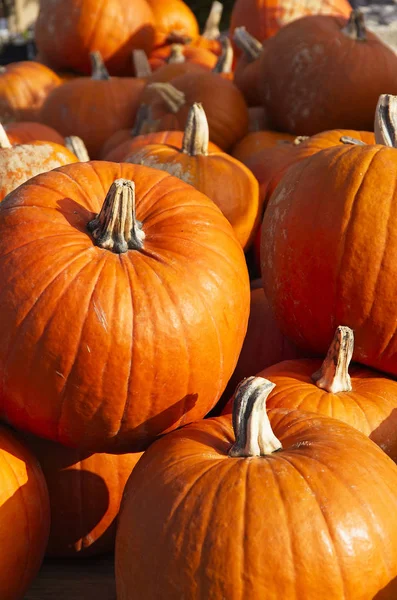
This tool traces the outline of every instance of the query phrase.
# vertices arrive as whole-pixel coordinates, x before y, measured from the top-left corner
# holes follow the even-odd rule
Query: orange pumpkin
[[[280,144],[282,144],[284,150],[284,142],[289,142],[288,147],[291,151],[291,155],[296,147],[292,143],[296,138],[296,136],[278,132],[264,130],[247,133],[233,148],[231,153],[233,157],[247,165],[250,165],[250,160],[258,154],[262,149],[267,149],[271,156],[271,150],[279,148]]]
[[[190,43],[194,46],[207,49],[214,53],[215,55],[220,56],[222,50],[222,46],[220,41],[221,33],[219,28],[223,11],[223,4],[217,0],[213,0],[202,34]]]
[[[99,157],[101,149],[106,140],[116,131],[128,127],[132,127],[139,106],[142,93],[146,85],[146,80],[138,78],[124,78],[110,77],[102,62],[100,55],[96,53],[92,54],[93,67],[92,78],[82,77],[64,84],[50,94],[43,106],[40,115],[40,121],[56,129],[64,136],[76,135],[82,138],[87,147],[90,156],[94,158]]]
[[[13,63],[0,67],[0,120],[3,124],[15,121],[22,121],[37,120],[40,109],[46,98],[51,91],[62,83],[57,74],[47,67],[37,62],[29,61],[24,61]]]
[[[233,417],[225,416],[196,422],[166,436],[151,446],[141,459],[127,483],[119,518],[116,542],[116,584],[118,600],[132,600],[136,598],[207,598],[237,600],[243,598],[292,600],[315,599],[339,600],[343,598],[395,600],[397,596],[397,467],[385,453],[363,434],[340,421],[311,413],[274,409],[266,413],[266,397],[275,384],[261,378],[248,378],[238,389]]]
[[[160,171],[140,166],[99,161],[69,165],[29,180],[0,203],[0,314],[0,370],[0,416],[20,429],[65,445],[99,451],[139,451],[148,445],[155,437],[205,415],[215,405],[233,371],[245,336],[249,309],[249,281],[244,255],[230,225],[213,202],[189,185]]]
[[[213,69],[217,61],[216,56],[211,52],[203,48],[199,48],[188,45],[177,44],[173,44],[170,46],[164,46],[153,51],[149,57],[149,63],[153,71],[155,71],[166,64],[178,64],[187,62],[191,62],[209,70]]]
[[[231,224],[242,247],[246,248],[250,245],[259,222],[259,195],[257,182],[249,170],[239,162],[223,152],[211,152],[208,147],[209,135],[208,124],[203,107],[196,103],[191,108],[188,117],[181,149],[168,144],[147,145],[133,152],[124,161],[144,165],[165,171],[192,185],[214,201]]]
[[[19,122],[8,123],[4,126],[8,139],[12,145],[19,144],[23,144],[36,141],[43,141],[52,142],[60,145],[64,145],[64,138],[54,129],[43,124],[35,122],[28,122],[23,121]]]
[[[163,46],[171,41],[187,39],[193,40],[197,38],[199,34],[199,27],[196,19],[190,8],[181,0],[167,0],[167,3],[162,0],[147,0],[148,3],[154,15],[155,23],[155,47]]]
[[[43,558],[50,528],[50,512],[48,494],[44,478],[36,458],[28,450],[9,430],[1,425],[0,430],[0,460],[1,464],[0,487],[0,594],[1,600],[18,600],[24,597],[39,569]]]
[[[114,551],[116,521],[122,496],[127,479],[141,456],[141,452],[115,455],[111,454],[94,454],[84,451],[73,449],[32,436],[25,436],[24,440],[36,455],[41,465],[48,488],[51,514],[51,526],[46,555],[54,557],[92,556]]]
[[[131,52],[139,47],[149,53],[153,46],[155,36],[154,25],[154,15],[146,0],[108,0],[102,3],[97,0],[61,0],[41,0],[39,14],[36,22],[35,39],[38,51],[45,61],[57,69],[67,69],[88,74],[90,70],[90,53],[94,51],[100,52],[110,73],[115,76],[128,72],[131,60]]]

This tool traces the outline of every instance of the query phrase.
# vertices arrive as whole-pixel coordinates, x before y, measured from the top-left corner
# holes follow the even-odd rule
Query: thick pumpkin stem
[[[222,47],[222,52],[212,72],[219,73],[232,73],[232,68],[234,55],[230,40],[227,36],[222,36],[220,39]]]
[[[262,44],[248,32],[244,26],[235,28],[233,35],[233,40],[238,48],[242,50],[247,60],[252,62],[259,58],[263,48]]]
[[[133,127],[130,133],[131,137],[135,137],[144,133],[147,133],[146,128],[148,121],[150,121],[151,114],[150,107],[145,104],[141,104],[138,109],[135,119]]]
[[[220,31],[219,27],[222,16],[223,10],[223,5],[220,1],[215,0],[212,4],[209,15],[206,22],[202,35],[205,39],[213,40],[217,39],[220,35]]]
[[[178,64],[185,63],[186,59],[184,53],[184,46],[181,44],[172,44],[170,54],[166,62],[169,64]]]
[[[359,140],[350,136],[343,136],[340,138],[340,142],[343,144],[348,145],[356,145],[363,146],[367,145],[366,143],[361,140]]]
[[[179,90],[169,83],[153,83],[148,85],[146,89],[153,90],[158,93],[163,100],[167,107],[169,111],[175,114],[180,110],[185,103],[185,94]]]
[[[358,9],[354,9],[351,13],[348,21],[346,25],[342,30],[345,35],[353,40],[358,41],[366,41],[367,39],[365,23],[364,16],[362,12]]]
[[[90,53],[91,64],[92,68],[92,73],[91,78],[95,80],[109,80],[110,76],[106,68],[101,55],[100,51],[95,51]]]
[[[101,248],[109,250],[119,254],[127,252],[130,249],[142,249],[145,234],[142,228],[142,223],[136,219],[135,202],[135,186],[134,182],[123,179],[119,179],[114,181],[106,197],[100,213],[93,220],[88,223],[87,227],[95,241],[95,244]]]
[[[352,390],[351,381],[348,371],[354,348],[354,335],[352,329],[346,326],[339,326],[336,331],[332,342],[320,369],[312,375],[312,379],[318,387],[325,390],[330,393],[348,392]]]
[[[375,121],[374,125],[375,139],[376,144],[380,144],[396,148],[397,146],[397,97],[389,94],[384,94],[379,97],[375,113]]]
[[[135,75],[138,78],[146,78],[152,76],[152,70],[147,56],[144,50],[138,49],[133,51],[132,56]]]
[[[76,136],[70,136],[65,138],[65,144],[66,148],[72,152],[77,157],[80,162],[86,162],[90,161],[90,157],[89,157],[87,149],[83,141],[80,137]]]
[[[198,103],[194,103],[191,108],[188,115],[183,139],[182,146],[182,151],[191,156],[204,155],[208,155],[209,131],[208,122],[202,104]]]
[[[11,148],[12,146],[12,144],[10,142],[6,132],[2,124],[0,124],[0,148],[4,149],[7,148]]]
[[[273,433],[267,413],[266,408],[266,399],[276,385],[261,377],[249,377],[241,382],[236,389],[233,405],[233,427],[235,434],[236,441],[229,451],[229,456],[234,457],[243,457],[264,456],[269,455],[282,448],[281,443]]]

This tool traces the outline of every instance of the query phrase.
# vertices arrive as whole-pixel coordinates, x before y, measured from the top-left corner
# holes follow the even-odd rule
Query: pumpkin
[[[313,0],[307,2],[284,0],[236,0],[234,4],[231,16],[230,31],[232,35],[237,27],[244,26],[250,34],[261,42],[275,34],[286,25],[291,22],[307,15],[315,15],[319,14],[328,15],[341,15],[347,18],[351,11],[351,6],[347,0]]]
[[[171,41],[188,38],[193,40],[199,36],[199,27],[196,18],[190,8],[181,0],[167,0],[167,3],[162,0],[147,0],[148,3],[154,15],[155,23],[155,47],[163,46]]]
[[[67,69],[88,74],[90,70],[90,53],[94,51],[100,52],[110,73],[115,76],[128,72],[132,50],[139,48],[149,53],[153,46],[155,36],[154,27],[154,15],[146,0],[107,0],[101,3],[96,0],[62,0],[40,0],[40,9],[35,28],[35,41],[39,53],[54,69]]]
[[[65,147],[53,142],[36,141],[29,143],[12,146],[3,127],[0,124],[0,202],[4,199],[6,195],[23,183],[36,175],[56,168],[63,165],[77,162],[76,156]]]
[[[222,52],[222,46],[220,41],[221,33],[219,28],[223,12],[223,4],[217,0],[213,0],[202,34],[197,38],[191,42],[191,45],[209,50],[219,57]]]
[[[242,52],[236,63],[234,80],[236,85],[243,94],[249,106],[256,106],[261,104],[261,97],[258,88],[258,83],[260,75],[260,63],[259,58],[262,52],[262,44],[247,32],[246,27],[239,27],[234,30],[233,37],[235,44]]]
[[[92,53],[93,70],[91,78],[83,77],[64,84],[50,94],[43,106],[40,115],[40,121],[56,129],[64,136],[76,135],[82,138],[91,157],[99,157],[101,149],[106,140],[117,130],[128,127],[132,127],[140,102],[141,95],[146,85],[145,79],[110,77],[98,53]]]
[[[256,132],[264,130],[268,130],[271,128],[271,124],[266,113],[266,112],[262,106],[257,106],[248,108],[249,120],[249,127],[248,132]]]
[[[362,13],[353,10],[349,20],[342,17],[320,15],[305,17],[288,25],[266,43],[266,51],[261,54],[259,86],[263,103],[276,130],[302,135],[311,135],[328,129],[345,128],[361,130],[371,130],[373,117],[379,95],[386,91],[391,94],[397,93],[397,56],[392,49],[384,45],[376,35],[365,29]],[[365,70],[360,65],[366,65]]]
[[[37,120],[40,109],[47,96],[53,89],[61,84],[61,80],[56,73],[47,67],[37,62],[29,61],[21,61],[23,62],[12,63],[0,67],[0,120],[3,124],[15,121],[24,121]]]
[[[297,137],[289,134],[265,130],[249,132],[234,146],[231,152],[232,156],[246,165],[250,163],[250,159],[259,153],[262,149],[267,149],[270,156],[272,152],[268,149],[278,149],[281,143],[284,149],[284,143],[289,141],[288,148],[291,149],[291,154],[296,147],[292,143]]]
[[[212,201],[189,185],[164,172],[140,166],[99,161],[69,165],[29,180],[0,204],[0,314],[0,373],[0,416],[24,431],[70,446],[105,452],[140,451],[161,434],[204,416],[217,402],[235,367],[247,327],[249,307],[249,281],[243,251],[225,217]]]
[[[127,479],[141,456],[141,452],[116,455],[112,454],[94,453],[70,448],[29,435],[24,435],[24,441],[38,458],[48,487],[51,517],[51,526],[46,555],[53,557],[86,557],[114,551],[117,518],[121,499]]]
[[[132,152],[124,161],[144,165],[165,171],[192,185],[214,201],[231,224],[239,241],[244,249],[250,245],[259,222],[259,195],[257,182],[249,170],[236,160],[223,152],[215,151],[210,152],[208,147],[209,135],[208,124],[204,110],[200,104],[195,103],[189,112],[181,149],[168,144],[146,145]]]
[[[149,57],[149,63],[153,71],[154,71],[166,64],[177,64],[187,62],[191,62],[209,70],[213,69],[217,61],[216,56],[208,50],[187,45],[179,44],[173,44],[170,46],[164,46],[153,51]]]
[[[52,142],[60,145],[64,145],[64,139],[56,130],[43,124],[35,122],[26,122],[22,121],[18,122],[9,123],[4,126],[8,139],[12,145],[30,143],[28,142],[43,141]]]
[[[210,140],[226,151],[247,133],[248,127],[248,111],[243,96],[231,81],[221,77],[216,73],[209,72],[207,73],[190,73],[177,77],[167,84],[156,83],[148,85],[143,102],[147,103],[151,112],[153,120],[157,122],[156,127],[158,131],[162,130],[183,129],[190,108],[193,103],[198,102],[202,104],[208,119]]]
[[[397,149],[380,144],[396,142],[397,121],[396,114],[397,97],[380,96],[375,126],[377,145],[346,145],[326,149],[289,168],[272,195],[264,216],[262,236],[262,275],[265,291],[282,331],[302,348],[325,353],[336,326],[341,322],[355,331],[354,359],[364,364],[397,375],[397,343],[394,324],[394,307],[397,246],[393,228],[395,204],[394,182],[397,177]]]
[[[9,430],[1,425],[0,430],[0,457],[1,465],[0,478],[1,482],[0,489],[0,596],[2,600],[18,600],[24,597],[39,569],[43,558],[50,528],[50,514],[48,494],[44,478],[36,458]]]
[[[138,463],[127,483],[118,521],[115,564],[117,595],[118,600],[166,598],[171,600],[183,598],[272,599],[289,600],[323,598],[338,600],[342,598],[395,600],[397,593],[397,467],[386,454],[362,433],[340,421],[317,414],[277,409],[266,410],[266,398],[275,385],[266,379],[252,377],[244,381],[237,390],[233,415],[203,420],[168,435],[151,446]]]

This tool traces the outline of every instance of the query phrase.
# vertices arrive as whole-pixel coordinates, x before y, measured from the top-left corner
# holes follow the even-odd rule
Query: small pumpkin
[[[209,140],[208,122],[202,105],[195,103],[189,112],[181,149],[168,144],[147,145],[133,152],[124,161],[144,165],[165,171],[192,185],[214,201],[231,224],[239,241],[243,248],[249,247],[258,225],[260,212],[257,182],[248,169],[238,161],[223,152],[209,150],[208,144]]]
[[[195,15],[186,3],[181,0],[167,0],[167,3],[162,0],[147,0],[148,3],[154,15],[155,23],[155,40],[154,44],[155,48],[163,46],[172,41],[183,39],[195,40],[199,35],[199,27]]]
[[[30,143],[28,142],[43,141],[52,142],[60,145],[64,145],[64,139],[56,130],[41,123],[20,121],[21,122],[15,122],[4,125],[4,129],[10,142],[12,145]]]
[[[50,511],[48,493],[44,477],[36,458],[9,430],[1,425],[0,430],[0,540],[0,596],[2,600],[18,600],[23,598],[38,572],[43,558],[48,538],[50,526]]]
[[[119,600],[163,597],[172,600],[180,598],[226,598],[230,600],[269,598],[288,600],[323,598],[334,600],[345,598],[394,600],[397,595],[397,467],[387,455],[362,433],[340,421],[312,413],[277,409],[266,410],[266,398],[275,385],[266,379],[252,377],[244,381],[237,390],[233,415],[203,420],[171,433],[152,445],[143,456],[127,483],[118,522],[115,564],[117,595]]]

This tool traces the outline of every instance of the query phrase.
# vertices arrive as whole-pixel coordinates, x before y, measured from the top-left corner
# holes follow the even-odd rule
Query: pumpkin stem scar
[[[219,73],[231,73],[232,69],[234,54],[232,46],[230,40],[227,36],[221,36],[220,41],[222,48],[222,52],[212,72]]]
[[[170,55],[166,61],[169,64],[176,64],[185,63],[186,59],[184,53],[184,45],[178,43],[174,43],[171,47]]]
[[[210,12],[206,21],[202,35],[205,39],[214,40],[220,37],[220,31],[219,27],[222,16],[223,10],[223,5],[220,1],[215,0],[211,6]]]
[[[110,76],[106,68],[104,63],[100,52],[96,51],[90,53],[91,64],[92,68],[92,73],[91,78],[94,80],[109,80]]]
[[[390,147],[397,147],[397,97],[389,94],[383,94],[379,97],[375,113],[375,117],[374,128],[376,144],[381,144]]]
[[[309,136],[298,136],[296,137],[295,138],[293,142],[292,142],[294,146],[298,146],[299,145],[303,142],[309,139],[311,137]]]
[[[352,390],[351,381],[348,371],[354,348],[354,335],[351,328],[344,326],[339,326],[336,331],[332,342],[320,369],[312,375],[312,379],[318,387],[325,390],[330,393],[348,392]]]
[[[170,84],[168,83],[152,83],[147,86],[147,90],[153,90],[159,94],[159,95],[165,103],[168,109],[173,113],[176,114],[185,103],[185,94]]]
[[[152,70],[145,51],[141,49],[135,49],[132,54],[132,58],[135,72],[135,76],[139,78],[144,78],[152,76]]]
[[[208,123],[203,106],[199,103],[194,103],[189,111],[182,144],[182,152],[191,156],[204,155],[208,155],[209,133]]]
[[[239,48],[244,52],[245,58],[251,62],[259,58],[263,48],[262,44],[248,32],[244,26],[236,28],[233,33],[233,40],[238,48]]]
[[[340,138],[340,142],[347,145],[356,145],[363,146],[367,145],[366,143],[361,140],[348,136],[343,136]]]
[[[358,9],[354,9],[351,13],[348,21],[346,25],[342,30],[345,35],[353,40],[358,41],[365,42],[367,39],[365,23],[364,16],[362,12]]]
[[[111,186],[103,205],[100,213],[91,221],[87,225],[88,230],[91,234],[97,246],[104,249],[120,254],[126,252],[130,249],[142,249],[145,234],[142,228],[142,223],[136,219],[135,204],[135,186],[134,182],[123,179],[117,179]]]
[[[266,409],[266,405],[267,397],[274,388],[275,384],[261,377],[249,377],[241,382],[236,389],[233,405],[233,427],[235,434],[236,441],[229,451],[229,457],[256,457],[269,455],[283,448],[281,443],[273,433]]]

